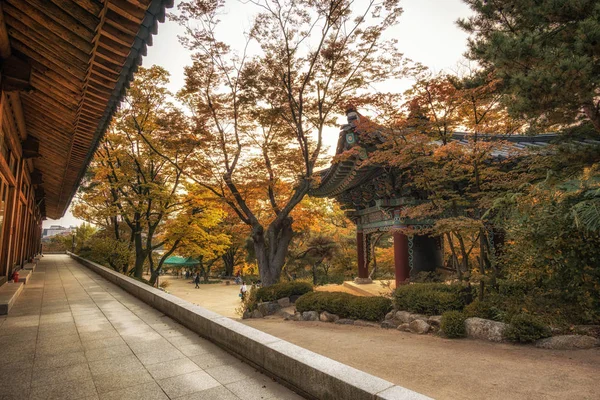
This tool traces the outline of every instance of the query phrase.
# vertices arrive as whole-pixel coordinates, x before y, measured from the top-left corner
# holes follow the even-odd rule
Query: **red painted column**
[[[368,270],[365,264],[365,250],[363,236],[364,235],[362,231],[357,231],[357,247],[358,269],[358,278],[368,278]]]
[[[405,283],[406,283],[409,278],[410,269],[409,262],[408,237],[404,234],[398,231],[393,231],[394,251],[395,277],[396,284],[396,288]]]

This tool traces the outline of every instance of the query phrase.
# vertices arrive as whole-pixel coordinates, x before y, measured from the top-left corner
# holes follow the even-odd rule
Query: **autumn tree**
[[[231,244],[230,234],[221,226],[225,215],[221,201],[205,189],[196,185],[189,184],[186,188],[182,203],[183,207],[179,210],[166,221],[160,236],[163,240],[168,250],[162,254],[150,280],[153,284],[160,272],[164,261],[176,251],[199,260],[201,269],[207,282],[211,267],[227,250]]]
[[[322,135],[326,127],[335,124],[336,115],[352,95],[374,83],[400,76],[402,59],[395,49],[395,41],[384,41],[381,36],[388,28],[396,24],[401,11],[396,0],[382,2],[371,0],[359,4],[348,0],[308,1],[292,1],[254,0],[240,6],[257,13],[244,50],[238,54],[218,37],[219,17],[224,11],[224,1],[188,0],[180,3],[177,19],[188,30],[182,42],[194,53],[192,66],[186,68],[186,86],[181,95],[193,112],[199,146],[195,152],[198,163],[194,171],[194,178],[223,199],[242,221],[249,226],[262,281],[267,286],[278,281],[294,231],[292,212],[305,196],[314,182],[322,147]],[[256,49],[255,55],[248,52],[249,45]],[[251,195],[256,195],[260,201],[252,200]]]
[[[169,94],[165,87],[168,82],[168,73],[162,68],[154,66],[148,69],[140,68],[125,97],[122,105],[116,113],[109,132],[100,144],[75,208],[75,215],[100,223],[114,232],[116,240],[121,240],[122,224],[126,225],[130,243],[135,252],[135,262],[133,270],[136,277],[142,277],[145,263],[149,262],[150,268],[154,273],[152,252],[168,243],[166,239],[155,240],[165,221],[172,215],[176,215],[184,205],[180,191],[183,182],[181,169],[177,168],[156,153],[155,149],[160,149],[162,154],[169,154],[178,165],[184,165],[189,153],[186,149],[193,145],[185,135],[188,131],[183,115],[169,104]]]
[[[543,0],[464,0],[474,12],[474,16],[458,21],[459,25],[470,34],[468,57],[477,61],[486,69],[491,70],[501,80],[503,92],[507,95],[505,102],[513,113],[537,117],[541,116],[550,123],[572,125],[581,114],[600,132],[600,65],[598,61],[600,56],[600,7],[597,0],[567,0],[563,1]]]

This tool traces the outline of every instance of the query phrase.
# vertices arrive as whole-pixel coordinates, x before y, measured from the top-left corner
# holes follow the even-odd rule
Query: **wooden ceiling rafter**
[[[83,39],[87,41],[93,40],[94,34],[94,29],[97,24],[89,27],[84,25],[83,21],[81,21],[73,17],[49,0],[17,0],[17,1],[27,3],[39,11],[52,20],[66,28]],[[16,0],[4,0],[7,1],[14,1]]]
[[[9,16],[6,20],[10,21],[11,28],[10,35],[17,37],[13,34],[16,33],[21,37],[25,36],[59,54],[65,53],[77,58],[82,62],[87,62],[89,55],[83,51],[69,43],[66,42],[60,37],[48,30],[45,31],[41,29],[32,29],[19,20]],[[48,36],[55,37],[54,41],[48,41]]]
[[[31,64],[30,92],[22,92],[22,105],[27,133],[40,140],[39,153],[43,157],[29,162],[44,177],[40,187],[45,189],[45,207],[49,217],[56,218],[62,216],[73,196],[101,136],[107,128],[110,120],[143,55],[159,20],[164,20],[165,8],[172,6],[172,0],[1,0],[0,9],[0,57],[8,50],[24,57]],[[3,40],[2,17],[6,23],[6,32]]]
[[[6,0],[4,8],[4,12],[12,17],[20,20],[27,25],[37,30],[41,26],[51,31],[66,42],[71,44],[77,47],[81,50],[89,54],[92,48],[91,43],[73,32],[63,25],[47,17],[44,13],[22,0]]]

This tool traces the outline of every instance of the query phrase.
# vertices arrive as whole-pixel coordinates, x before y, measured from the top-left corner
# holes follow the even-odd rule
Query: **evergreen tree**
[[[493,70],[502,81],[508,105],[513,113],[535,117],[539,117],[551,124],[572,124],[579,116],[593,123],[596,132],[600,133],[600,0],[464,0],[475,13],[472,17],[458,21],[459,26],[471,34],[468,56],[481,63],[483,67]]]

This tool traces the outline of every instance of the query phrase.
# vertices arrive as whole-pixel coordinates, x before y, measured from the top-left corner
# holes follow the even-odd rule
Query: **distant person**
[[[186,270],[186,279],[189,279],[190,275],[190,271],[188,270]]]
[[[201,274],[197,273],[195,278],[194,281],[195,284],[195,288],[199,288],[200,280],[200,275]]]
[[[240,290],[240,292],[241,296],[240,296],[242,301],[244,301],[246,297],[247,289],[246,283],[244,282],[241,287]]]

